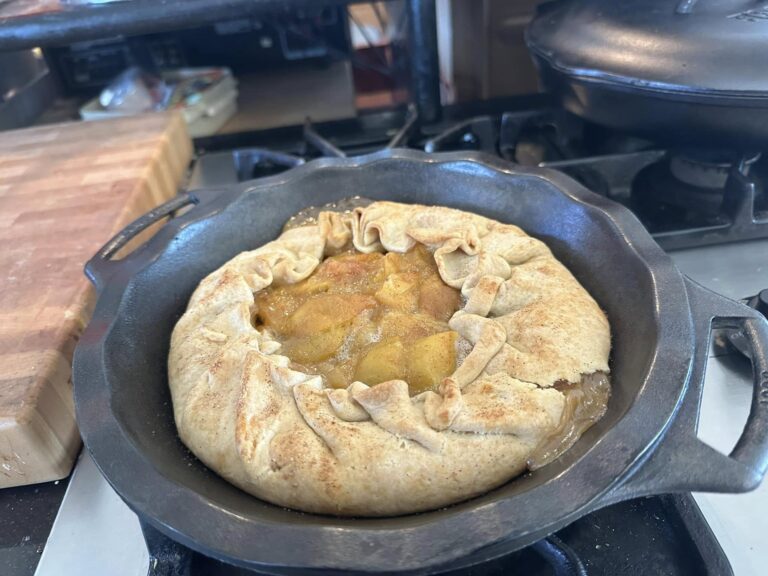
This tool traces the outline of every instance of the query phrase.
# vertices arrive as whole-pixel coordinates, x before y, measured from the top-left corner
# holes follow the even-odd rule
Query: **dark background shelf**
[[[347,0],[133,0],[99,5],[69,5],[53,11],[17,16],[4,15],[14,7],[12,3],[0,12],[0,51],[20,50],[28,48],[54,46],[121,35],[142,34],[198,26],[214,21],[271,13],[282,10],[299,10],[303,7],[342,5],[355,2]]]

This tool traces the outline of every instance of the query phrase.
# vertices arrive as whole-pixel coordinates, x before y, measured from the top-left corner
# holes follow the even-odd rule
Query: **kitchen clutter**
[[[182,113],[191,137],[200,137],[213,134],[227,122],[237,111],[237,82],[230,69],[222,67],[200,68],[181,68],[152,74],[137,67],[131,67],[123,72],[94,98],[81,107],[80,114],[84,120],[97,120],[134,115],[153,111],[178,110]]]

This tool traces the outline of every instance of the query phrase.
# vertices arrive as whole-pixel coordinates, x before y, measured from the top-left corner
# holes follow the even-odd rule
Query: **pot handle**
[[[110,258],[115,254],[132,239],[148,227],[184,207],[191,204],[199,204],[198,198],[189,192],[185,192],[156,207],[132,222],[111,238],[85,265],[85,273],[99,292],[116,265]]]
[[[746,492],[754,489],[760,484],[768,469],[768,321],[758,312],[744,305],[714,293],[686,278],[686,282],[696,334],[705,334],[706,338],[698,337],[689,385],[677,414],[665,434],[661,437],[651,455],[637,465],[632,476],[613,490],[607,500],[614,501],[645,495],[675,492],[703,491],[712,492]],[[744,429],[737,443],[729,455],[724,455],[697,438],[698,418],[712,328],[740,329],[751,351],[753,374],[753,392],[750,412]]]

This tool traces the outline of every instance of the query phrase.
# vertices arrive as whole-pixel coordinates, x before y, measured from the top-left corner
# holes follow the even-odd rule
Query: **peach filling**
[[[309,278],[292,285],[272,286],[256,294],[255,326],[267,329],[283,344],[282,353],[304,372],[323,375],[327,386],[344,388],[357,379],[371,386],[394,378],[408,381],[411,395],[434,388],[455,370],[457,334],[448,327],[447,321],[460,306],[460,292],[442,282],[432,254],[421,244],[406,253],[366,254],[350,251],[325,259]]]

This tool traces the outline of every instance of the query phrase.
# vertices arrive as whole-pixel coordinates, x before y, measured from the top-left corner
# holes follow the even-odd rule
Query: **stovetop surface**
[[[458,106],[446,109],[442,121],[422,125],[415,111],[387,111],[341,121],[293,127],[227,137],[210,137],[196,142],[200,154],[190,186],[202,188],[271,175],[318,156],[353,156],[377,151],[385,147],[409,147],[432,152],[471,150],[482,151],[522,165],[554,168],[575,178],[588,188],[630,208],[664,248],[675,249],[768,237],[768,196],[764,190],[768,177],[768,160],[758,151],[747,151],[699,149],[667,150],[649,141],[587,123],[552,105],[546,98],[525,97],[515,101],[487,102],[474,106]]]
[[[650,143],[581,125],[577,120],[553,109],[546,97],[526,97],[446,109],[442,122],[423,127],[405,110],[380,112],[357,119],[197,140],[199,158],[192,173],[190,188],[204,188],[272,174],[317,156],[339,154],[355,155],[376,151],[389,144],[432,150],[480,149],[523,164],[548,166],[569,173],[593,190],[630,206],[667,249],[700,246],[671,254],[682,271],[709,288],[739,300],[768,287],[768,226],[764,226],[763,161],[756,152],[701,160],[656,147]],[[543,558],[565,554],[565,566],[579,574],[730,574],[729,561],[738,576],[755,576],[764,573],[768,552],[762,544],[762,535],[768,532],[768,486],[746,495],[694,495],[707,520],[703,522],[695,502],[687,496],[649,498],[617,504],[581,519],[557,533],[558,540],[545,542],[494,563],[452,574],[492,575],[497,574],[568,574],[552,570]],[[87,454],[81,455],[37,570],[39,576],[66,574],[110,574],[116,576],[146,574],[149,557],[137,520],[101,477]],[[743,428],[751,397],[750,364],[734,351],[713,349],[709,359],[699,437],[727,453]],[[637,180],[669,184],[670,175],[689,186],[676,189],[671,200],[655,195],[663,209],[637,207]],[[193,574],[222,574],[219,564],[197,556]],[[679,198],[694,199],[692,211],[680,206]],[[732,243],[756,235],[767,239]],[[662,176],[642,172],[650,167],[661,172]],[[714,179],[719,189],[701,187]],[[569,555],[572,550],[578,560],[575,568]]]

